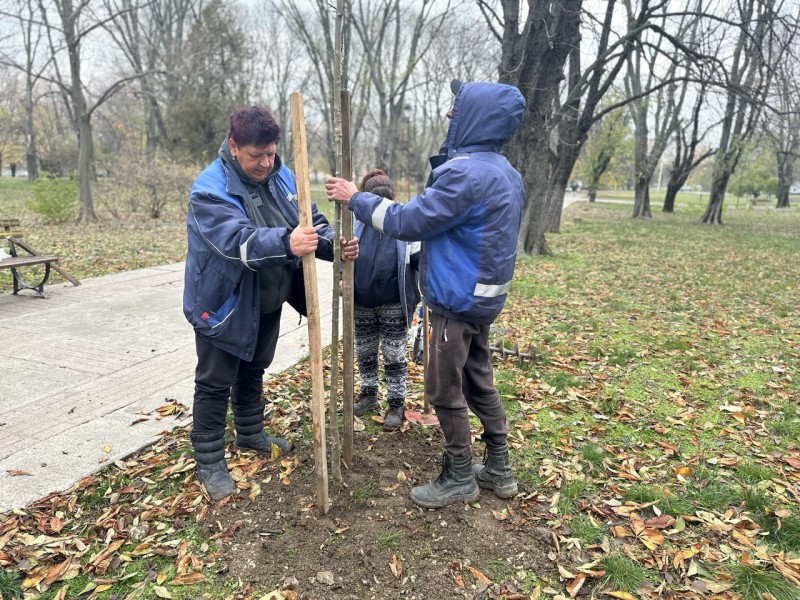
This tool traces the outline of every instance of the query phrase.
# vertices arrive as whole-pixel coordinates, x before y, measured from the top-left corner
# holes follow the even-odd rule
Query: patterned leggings
[[[405,400],[407,374],[406,347],[407,341],[406,320],[401,304],[386,304],[375,308],[365,308],[354,305],[354,336],[355,348],[361,380],[361,393],[367,395],[378,395],[378,346],[381,341],[384,363],[384,369],[387,382],[387,400],[390,405],[403,405]]]

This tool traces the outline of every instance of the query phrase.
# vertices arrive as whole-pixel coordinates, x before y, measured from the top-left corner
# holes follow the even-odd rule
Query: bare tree
[[[369,72],[369,82],[374,90],[377,110],[374,166],[393,174],[395,170],[398,141],[410,95],[413,73],[422,59],[430,50],[434,42],[443,32],[449,20],[455,13],[452,0],[437,3],[432,0],[422,0],[414,4],[396,0],[354,0],[352,10],[353,27],[360,41],[360,49],[364,54]]]
[[[310,73],[302,68],[302,55],[298,53],[294,39],[280,15],[270,0],[262,0],[248,11],[245,28],[252,41],[253,46],[263,43],[263,40],[270,40],[270,53],[256,53],[252,59],[249,96],[257,103],[267,106],[283,130],[277,153],[285,159],[290,155],[291,142],[290,113],[288,99],[291,92],[298,89],[305,90],[311,81]]]
[[[611,165],[612,161],[619,152],[625,150],[624,142],[630,131],[629,114],[625,109],[618,109],[610,113],[605,114],[602,118],[596,121],[591,129],[586,142],[582,147],[582,155],[579,163],[582,167],[583,186],[587,189],[588,201],[595,203],[599,181]]]
[[[797,16],[790,19],[780,13],[782,5],[776,6],[776,0],[742,0],[730,9],[735,12],[726,19],[736,25],[735,45],[730,61],[719,61],[723,79],[717,84],[724,86],[724,106],[720,138],[715,157],[713,181],[707,206],[701,221],[707,224],[722,224],[722,211],[727,185],[739,161],[746,143],[757,131],[778,62],[786,51],[788,43],[795,39]],[[783,35],[786,27],[791,31],[791,35]],[[729,28],[726,34],[730,35],[734,32]]]
[[[772,92],[768,101],[768,109],[765,113],[764,132],[776,154],[778,180],[776,208],[786,208],[790,206],[789,195],[793,180],[795,159],[800,158],[800,59],[791,47],[778,66]]]
[[[634,49],[628,57],[627,71],[624,78],[627,95],[630,100],[628,106],[634,126],[634,182],[635,194],[633,218],[651,218],[650,191],[651,180],[677,124],[688,87],[691,63],[681,49],[674,48],[670,56],[665,56],[662,46],[668,42],[662,34],[648,31],[632,42]],[[696,34],[700,18],[695,14],[690,18],[681,14],[675,35],[682,40],[691,30]],[[678,81],[676,76],[681,63],[685,63],[687,76]],[[635,15],[631,0],[625,0],[628,18],[633,19]],[[661,31],[668,29],[667,16],[661,15]],[[644,93],[648,90],[656,90],[651,93]],[[666,67],[660,66],[666,60]]]
[[[703,147],[704,139],[712,127],[708,126],[701,128],[701,115],[707,99],[706,94],[707,85],[702,84],[696,88],[694,102],[691,113],[688,119],[681,117],[677,121],[674,133],[674,154],[664,200],[661,212],[670,213],[674,212],[675,201],[678,193],[685,184],[692,172],[704,161],[715,153],[715,149]]]
[[[78,171],[80,204],[78,222],[94,221],[96,217],[92,198],[91,185],[95,176],[94,165],[94,143],[92,131],[92,117],[95,111],[126,83],[140,76],[136,74],[119,77],[96,94],[91,94],[82,76],[82,47],[89,37],[108,23],[120,17],[120,12],[95,12],[89,0],[78,0],[77,4],[72,0],[38,0],[40,15],[47,33],[50,49],[54,57],[65,51],[68,64],[68,74],[61,71],[58,61],[54,62],[55,70],[50,80],[60,88],[77,136],[78,144]],[[52,22],[54,14],[57,22]]]
[[[18,27],[19,35],[15,37],[21,42],[21,53],[16,56],[5,50],[0,55],[0,62],[10,66],[24,74],[25,78],[24,101],[25,114],[23,124],[26,166],[28,179],[32,181],[39,177],[39,159],[37,143],[37,130],[34,123],[34,112],[40,98],[37,85],[50,65],[52,58],[44,55],[43,48],[45,40],[41,22],[36,19],[37,13],[35,0],[15,0],[9,4],[9,10],[0,12],[3,17],[14,20]]]
[[[528,198],[520,234],[520,250],[530,254],[542,254],[548,252],[544,232],[559,230],[565,190],[579,151],[593,123],[603,115],[596,111],[600,101],[615,82],[633,49],[634,43],[648,29],[663,33],[655,24],[667,5],[667,0],[642,0],[633,17],[626,20],[626,27],[619,33],[620,10],[616,0],[607,0],[602,18],[597,19],[589,12],[582,13],[582,0],[551,0],[531,6],[524,23],[520,23],[521,3],[517,0],[502,0],[502,16],[494,11],[492,2],[478,0],[491,30],[503,46],[499,80],[518,86],[527,100],[526,114],[519,132],[508,146],[508,154],[523,176]],[[581,17],[586,18],[595,33],[593,59],[586,68],[581,65]]]
[[[336,174],[336,154],[333,139],[333,119],[332,108],[333,104],[335,37],[334,24],[335,6],[327,0],[313,0],[305,5],[289,0],[275,0],[275,5],[293,36],[300,44],[305,51],[312,71],[314,84],[303,95],[308,98],[307,108],[318,111],[323,123],[326,153],[331,173]],[[345,25],[343,35],[344,64],[349,64],[350,48],[349,20]],[[353,121],[358,122],[357,110]],[[343,81],[343,87],[347,87],[347,82]],[[309,137],[314,136],[311,130]]]

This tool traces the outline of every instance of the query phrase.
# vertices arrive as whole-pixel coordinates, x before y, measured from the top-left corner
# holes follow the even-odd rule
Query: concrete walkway
[[[0,512],[25,505],[53,491],[63,491],[82,478],[158,439],[163,431],[190,423],[190,417],[161,416],[155,409],[176,401],[191,411],[195,362],[194,333],[182,314],[183,263],[83,280],[79,288],[68,284],[45,286],[49,299],[37,298],[33,292],[0,293],[0,488]],[[285,304],[276,358],[268,371],[278,373],[307,356],[307,321]],[[332,264],[317,260],[323,346],[330,343],[332,276]]]

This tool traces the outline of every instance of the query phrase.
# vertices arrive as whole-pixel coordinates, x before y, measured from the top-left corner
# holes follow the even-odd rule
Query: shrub
[[[132,157],[118,161],[112,174],[97,183],[98,200],[116,219],[123,219],[127,215],[145,213],[152,219],[160,219],[168,208],[179,209],[184,213],[191,184],[198,171],[196,167],[157,157],[148,161],[143,157]]]
[[[48,222],[61,222],[75,218],[78,204],[78,182],[74,179],[61,179],[50,176],[45,176],[36,180],[32,185],[33,196],[29,202],[29,208],[34,212],[42,216]]]

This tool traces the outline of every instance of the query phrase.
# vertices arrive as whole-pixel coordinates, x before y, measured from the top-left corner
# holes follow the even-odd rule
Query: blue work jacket
[[[521,217],[525,201],[522,178],[500,152],[502,147],[515,133],[524,114],[525,102],[521,92],[513,86],[489,83],[464,83],[455,99],[447,137],[443,146],[448,161],[434,169],[426,189],[404,205],[364,192],[354,194],[348,205],[358,220],[400,240],[422,240],[420,280],[424,301],[433,311],[455,320],[481,324],[493,323],[503,307],[513,276]]]
[[[289,169],[284,166],[268,180],[269,190],[291,228],[257,226],[261,221],[242,183],[234,171],[218,158],[199,174],[191,188],[187,220],[188,250],[185,271],[183,310],[186,317],[198,333],[206,337],[209,343],[246,361],[252,360],[258,337],[260,314],[259,270],[289,264],[296,266],[301,280],[300,259],[291,253],[288,246],[288,235],[299,223],[295,178]],[[313,225],[319,227],[319,242],[315,255],[330,262],[333,258],[333,230],[325,217],[312,205]]]

